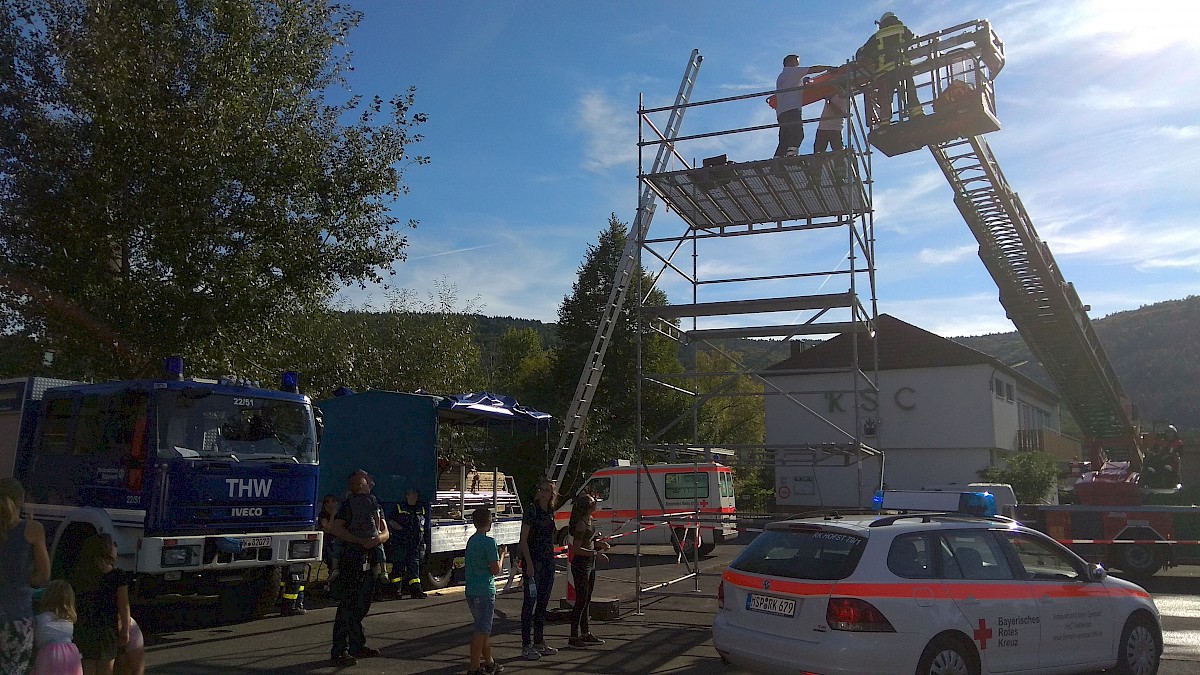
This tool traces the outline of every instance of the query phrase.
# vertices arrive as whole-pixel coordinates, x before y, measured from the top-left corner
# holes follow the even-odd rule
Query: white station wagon
[[[805,518],[771,524],[728,566],[718,591],[719,607],[713,626],[713,644],[726,663],[757,671],[829,675],[858,673],[868,675],[978,675],[986,673],[1071,673],[1116,668],[1122,674],[1153,675],[1158,669],[1163,647],[1159,613],[1148,592],[1135,584],[1108,576],[1101,566],[1091,565],[1052,540],[1007,518],[946,513],[902,513]]]

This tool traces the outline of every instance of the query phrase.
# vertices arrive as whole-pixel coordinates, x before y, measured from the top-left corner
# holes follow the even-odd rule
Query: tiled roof
[[[864,334],[858,334],[859,364],[863,371],[873,370],[872,358],[874,353],[873,342],[878,341],[879,371],[978,365],[982,364],[992,366],[1021,381],[1023,387],[1041,390],[1048,396],[1058,399],[1056,394],[989,355],[917,327],[887,314],[880,314],[875,321],[875,340]],[[851,353],[853,334],[844,333],[793,355],[766,370],[798,370],[848,367],[852,361]]]

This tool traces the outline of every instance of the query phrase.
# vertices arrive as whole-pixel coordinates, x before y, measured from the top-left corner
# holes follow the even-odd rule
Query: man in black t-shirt
[[[338,565],[338,577],[331,592],[339,602],[334,622],[331,661],[335,667],[347,667],[357,663],[357,659],[379,656],[378,650],[367,647],[362,623],[371,606],[378,563],[374,551],[389,539],[390,534],[378,506],[370,492],[374,484],[369,474],[361,469],[351,474],[348,480],[350,496],[343,500],[330,525],[331,533],[343,542]],[[355,535],[350,530],[350,523],[360,522],[367,517],[377,520],[378,533],[368,537]],[[355,512],[374,509],[370,515]]]

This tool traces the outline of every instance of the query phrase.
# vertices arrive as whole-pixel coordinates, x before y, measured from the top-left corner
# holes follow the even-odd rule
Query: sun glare
[[[1191,0],[1130,2],[1126,0],[1093,0],[1080,5],[1080,31],[1107,41],[1112,52],[1119,55],[1135,55],[1155,53],[1173,47],[1185,46],[1200,50],[1200,34],[1195,30],[1200,18],[1200,4]]]

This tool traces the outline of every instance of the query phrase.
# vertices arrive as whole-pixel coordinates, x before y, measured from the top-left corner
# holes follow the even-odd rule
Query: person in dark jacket
[[[910,74],[908,70],[909,62],[905,54],[906,47],[914,40],[914,34],[890,11],[884,13],[877,22],[878,30],[856,51],[856,61],[872,78],[865,92],[866,105],[870,123],[874,127],[890,124],[893,96],[899,94],[901,110],[907,110],[912,117],[920,114],[920,107],[915,105],[915,94]]]
[[[556,654],[557,649],[546,644],[544,638],[544,628],[547,608],[553,588],[555,576],[554,547],[554,536],[555,532],[554,511],[556,493],[553,481],[543,477],[538,483],[532,503],[522,516],[521,538],[519,544],[524,593],[521,618],[522,628],[522,654],[525,659],[532,660]]]
[[[425,598],[426,594],[422,589],[420,573],[420,566],[430,534],[430,511],[429,504],[420,498],[419,490],[410,486],[406,491],[404,500],[394,506],[388,515],[389,527],[392,534],[388,550],[391,564],[391,590],[398,597],[406,592],[414,598]]]

